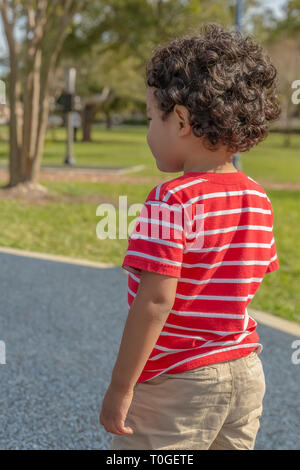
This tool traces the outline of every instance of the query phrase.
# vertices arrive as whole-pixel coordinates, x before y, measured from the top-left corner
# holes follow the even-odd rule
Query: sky
[[[284,7],[288,0],[260,0],[260,2],[264,8],[269,8],[273,10],[275,15],[280,18],[281,17],[283,12],[284,12]]]
[[[262,5],[266,8],[267,7],[273,9],[275,14],[280,17],[282,15],[281,11],[284,6],[287,2],[287,0],[261,0]],[[7,51],[7,45],[5,36],[3,30],[2,17],[0,20],[0,56],[5,55],[6,55]],[[0,65],[0,73],[2,68]]]
[[[262,0],[261,2],[264,6],[265,7],[269,7],[273,9],[276,14],[281,15],[281,10],[283,6],[287,3],[287,0]]]

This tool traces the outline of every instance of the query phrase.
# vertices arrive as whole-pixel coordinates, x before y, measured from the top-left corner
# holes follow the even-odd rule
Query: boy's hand
[[[124,422],[125,422],[128,411],[132,401],[133,393],[133,389],[129,390],[125,392],[119,390],[111,385],[110,385],[106,392],[103,400],[102,407],[100,414],[100,424],[103,425],[106,431],[112,433],[120,435],[125,434],[133,434],[133,430],[129,426],[125,426]]]

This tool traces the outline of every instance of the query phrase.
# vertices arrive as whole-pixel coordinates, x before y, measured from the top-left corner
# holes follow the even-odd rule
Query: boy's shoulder
[[[168,204],[173,204],[171,203],[177,202],[181,199],[182,191],[183,191],[188,180],[184,174],[163,182],[159,184],[152,188],[147,197],[146,202],[151,201],[156,202],[154,201],[164,202]]]
[[[204,194],[211,191],[211,185],[217,183],[216,179],[207,175],[200,175],[183,174],[177,177],[161,183],[152,188],[147,197],[146,202],[151,201],[155,202],[156,201],[164,202],[170,204],[181,202],[184,195],[192,189],[196,185],[198,194]],[[249,176],[240,170],[238,177],[233,184],[232,180],[226,184],[226,175],[224,172],[224,183],[222,184],[218,183],[218,191],[222,187],[225,191],[228,190],[232,191],[236,188],[238,190],[253,190],[264,194],[269,202],[270,201],[262,185]]]
[[[244,176],[244,179],[248,187],[248,189],[257,191],[258,192],[264,194],[267,201],[271,204],[271,202],[265,190],[262,185],[255,180],[251,177],[242,172]]]

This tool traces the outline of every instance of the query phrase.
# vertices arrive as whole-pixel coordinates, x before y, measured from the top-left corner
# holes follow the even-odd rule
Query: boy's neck
[[[184,174],[190,172],[212,172],[221,173],[236,172],[238,171],[234,165],[233,166],[232,160],[231,162],[227,162],[222,164],[215,165],[217,164],[212,165],[207,164],[199,165],[187,165],[189,164],[184,165]]]

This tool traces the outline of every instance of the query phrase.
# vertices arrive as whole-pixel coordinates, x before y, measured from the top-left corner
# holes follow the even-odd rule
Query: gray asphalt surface
[[[102,400],[106,391],[117,354],[127,314],[127,275],[120,267],[105,269],[81,266],[0,253],[0,290],[1,300],[0,339],[6,342],[6,364],[0,365],[0,449],[90,449],[107,450],[112,434],[107,433],[98,421]],[[300,366],[292,363],[291,356],[294,351],[291,346],[296,337],[260,324],[257,330],[264,348],[260,356],[263,363],[266,379],[266,394],[264,400],[264,409],[255,449],[300,449]]]

